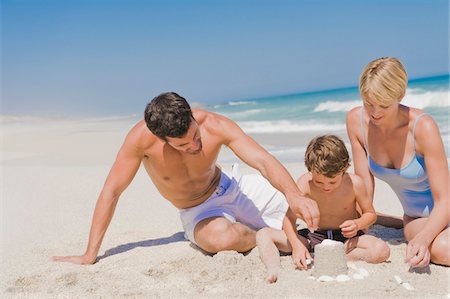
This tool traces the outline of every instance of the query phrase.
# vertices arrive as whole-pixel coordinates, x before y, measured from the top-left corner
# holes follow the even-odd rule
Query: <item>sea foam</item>
[[[346,101],[342,102],[334,101],[327,101],[319,104],[314,110],[314,112],[324,112],[322,111],[331,112],[346,112],[350,110],[355,107],[363,105],[361,100],[353,100],[351,101]]]
[[[413,89],[408,89],[402,103],[408,106],[417,108],[422,109],[430,107],[450,107],[450,94],[449,90],[445,91],[446,90],[436,91],[423,91],[420,89],[417,88]]]
[[[319,132],[336,131],[345,130],[345,123],[336,123],[330,124],[315,122],[305,122],[282,120],[277,121],[247,121],[237,122],[246,133],[281,133],[304,132],[308,132],[315,131]]]

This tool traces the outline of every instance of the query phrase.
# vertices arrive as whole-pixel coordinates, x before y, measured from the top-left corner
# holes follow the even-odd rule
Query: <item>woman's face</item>
[[[389,105],[385,105],[379,104],[373,100],[368,96],[364,102],[364,108],[370,118],[370,122],[375,125],[378,126],[392,122],[397,113],[399,105],[399,102],[394,102]]]

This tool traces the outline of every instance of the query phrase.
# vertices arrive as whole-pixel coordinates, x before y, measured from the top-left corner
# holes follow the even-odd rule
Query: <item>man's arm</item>
[[[240,127],[232,121],[222,116],[217,116],[218,120],[218,124],[215,131],[222,136],[224,140],[224,144],[228,146],[240,159],[250,166],[258,170],[273,186],[284,194],[292,210],[297,217],[303,219],[309,228],[316,230],[319,222],[319,211],[316,203],[312,200],[303,196],[289,173],[281,163],[250,137],[244,133]]]
[[[93,216],[87,248],[84,254],[80,256],[54,256],[53,260],[58,261],[69,262],[79,264],[91,264],[95,263],[103,238],[112,218],[120,195],[131,182],[139,168],[142,158],[133,142],[134,137],[128,136],[121,148],[111,169],[97,201]]]

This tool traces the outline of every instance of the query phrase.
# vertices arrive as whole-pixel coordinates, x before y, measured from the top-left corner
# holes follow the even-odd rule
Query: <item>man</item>
[[[207,252],[214,253],[224,250],[248,251],[256,246],[256,230],[268,226],[280,229],[287,207],[285,196],[291,208],[298,217],[304,219],[309,228],[316,229],[319,221],[319,211],[314,201],[302,196],[297,186],[285,168],[271,155],[241,130],[239,126],[226,117],[198,109],[192,109],[184,98],[175,93],[164,93],[154,98],[146,107],[145,118],[133,127],[125,139],[98,199],[94,212],[87,249],[82,256],[53,257],[58,261],[65,261],[80,264],[94,264],[104,236],[111,220],[119,197],[135,176],[141,162],[157,188],[164,197],[180,210],[180,215],[187,238]],[[216,162],[222,145],[228,146],[239,158],[250,166],[260,171],[267,180],[258,175],[254,175],[232,178],[221,171]]]

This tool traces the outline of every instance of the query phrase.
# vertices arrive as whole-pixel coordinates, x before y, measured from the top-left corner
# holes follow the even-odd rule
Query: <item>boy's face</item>
[[[313,184],[323,192],[326,193],[330,193],[335,190],[339,187],[342,181],[343,173],[338,173],[335,177],[331,178],[319,173],[313,171],[311,172],[312,176],[312,180]]]

